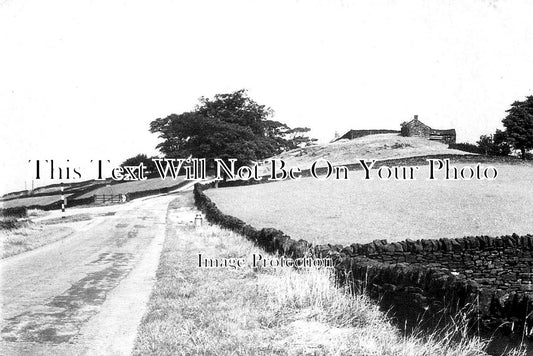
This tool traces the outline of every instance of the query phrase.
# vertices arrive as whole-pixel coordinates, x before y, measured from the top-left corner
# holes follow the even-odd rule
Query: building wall
[[[432,130],[430,127],[417,120],[413,120],[402,127],[402,134],[405,133],[404,136],[417,136],[422,137],[429,138]]]
[[[435,135],[431,135],[429,139],[432,140],[443,142],[448,144],[455,143],[456,141],[456,136],[453,134],[433,134]]]
[[[426,138],[432,140],[440,141],[448,144],[456,142],[456,134],[454,129],[446,130],[441,130],[433,129],[427,125],[418,120],[417,116],[415,114],[415,118],[411,121],[401,125],[401,135],[409,137],[414,136]]]

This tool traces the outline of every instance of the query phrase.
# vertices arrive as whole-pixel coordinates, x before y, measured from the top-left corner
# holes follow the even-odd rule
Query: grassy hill
[[[533,190],[524,188],[533,184],[533,166],[515,159],[469,155],[465,152],[448,149],[445,144],[414,137],[403,137],[393,134],[379,134],[352,140],[291,151],[278,156],[289,165],[308,167],[318,158],[324,158],[335,164],[351,164],[357,159],[399,160],[397,165],[409,165],[407,157],[434,155],[456,155],[462,163],[456,166],[475,166],[478,161],[497,168],[499,175],[496,180],[445,181],[441,179],[430,181],[426,180],[428,168],[424,159],[414,164],[421,166],[415,180],[401,181],[363,180],[364,171],[351,171],[347,181],[335,180],[322,181],[311,178],[267,184],[219,189],[211,189],[206,192],[224,213],[235,216],[256,227],[272,227],[280,229],[296,239],[302,238],[314,243],[328,243],[348,245],[355,242],[369,242],[375,239],[386,239],[390,241],[425,238],[460,237],[471,235],[486,235],[525,234],[533,232],[533,211],[525,208],[533,205]]]
[[[429,155],[450,154],[468,155],[469,153],[453,149],[449,149],[447,145],[437,141],[431,141],[423,138],[415,137],[404,137],[397,134],[378,134],[361,137],[353,140],[341,140],[333,143],[317,145],[293,150],[285,152],[272,158],[284,160],[289,166],[308,167],[318,158],[322,158],[327,160],[334,164],[346,164],[353,163],[357,159],[375,159],[379,160]]]

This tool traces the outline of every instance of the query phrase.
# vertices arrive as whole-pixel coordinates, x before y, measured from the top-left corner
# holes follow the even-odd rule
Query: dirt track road
[[[127,204],[104,208],[106,213],[68,237],[48,246],[0,261],[1,284],[0,291],[2,310],[0,355],[124,355],[130,353],[134,342],[137,326],[143,314],[152,287],[164,237],[168,203],[177,195],[165,195],[136,200]]]

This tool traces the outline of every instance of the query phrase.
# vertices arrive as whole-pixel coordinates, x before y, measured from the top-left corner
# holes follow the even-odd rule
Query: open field
[[[21,206],[46,206],[52,204],[61,200],[61,194],[56,195],[50,195],[30,197],[19,198],[0,202],[0,208],[9,208]],[[67,198],[72,194],[64,194]]]
[[[198,268],[198,254],[211,259],[250,257],[253,253],[266,254],[241,236],[214,226],[204,226],[196,230],[184,224],[180,215],[188,212],[179,204],[171,203],[167,217],[167,234],[157,274],[157,281],[149,302],[148,309],[139,326],[134,355],[385,355],[410,356],[433,355],[478,356],[485,355],[486,343],[478,338],[465,337],[465,326],[459,323],[452,329],[425,337],[403,336],[374,303],[362,294],[354,295],[342,288],[336,288],[330,270],[313,268],[300,270],[289,268],[269,269],[255,269],[248,265],[238,268]]]
[[[31,196],[36,195],[59,195],[61,191],[61,185],[58,183],[35,188],[36,189],[31,190],[27,190],[15,192],[8,193],[0,197],[0,201],[5,200],[17,198],[23,198],[29,196],[31,193]],[[88,190],[93,189],[100,185],[105,184],[105,181],[93,180],[86,180],[88,181],[74,182],[64,182],[63,186],[65,193],[70,194],[78,193],[83,190]]]
[[[175,180],[169,178],[165,179],[157,178],[148,179],[143,181],[136,181],[114,184],[97,188],[92,180],[83,187],[91,189],[91,186],[95,186],[95,189],[74,198],[73,200],[89,198],[95,195],[114,195],[130,193],[137,193],[147,191],[157,190],[165,188],[176,188],[184,183],[183,176]],[[9,208],[21,206],[34,206],[43,207],[60,201],[61,194],[53,195],[29,196],[8,200],[0,201],[0,208]],[[55,186],[39,188],[39,194],[45,191],[53,192],[59,188]],[[65,194],[68,202],[69,197],[75,196],[66,189]]]
[[[100,195],[104,194],[109,195],[113,195],[154,190],[165,188],[171,188],[176,186],[184,182],[183,176],[175,180],[169,178],[165,179],[157,178],[153,178],[142,181],[134,181],[117,184],[112,185],[96,189],[78,197],[77,198],[81,199],[90,197],[94,195]]]
[[[302,238],[314,243],[327,243],[348,245],[355,242],[362,243],[378,239],[392,241],[427,238],[433,239],[445,237],[452,238],[473,235],[486,235],[497,236],[515,233],[524,234],[533,233],[533,167],[529,165],[495,165],[499,174],[496,180],[462,181],[427,180],[427,166],[421,166],[416,180],[404,181],[363,180],[363,171],[351,171],[347,181],[339,180],[320,181],[313,178],[305,178],[298,180],[222,189],[210,189],[206,191],[223,212],[237,217],[256,227],[277,227],[295,239]]]

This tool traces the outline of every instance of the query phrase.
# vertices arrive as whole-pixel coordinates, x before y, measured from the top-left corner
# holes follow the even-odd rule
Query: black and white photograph
[[[533,356],[533,2],[526,0],[250,0],[72,1],[0,0],[0,356],[274,355],[354,356]]]

